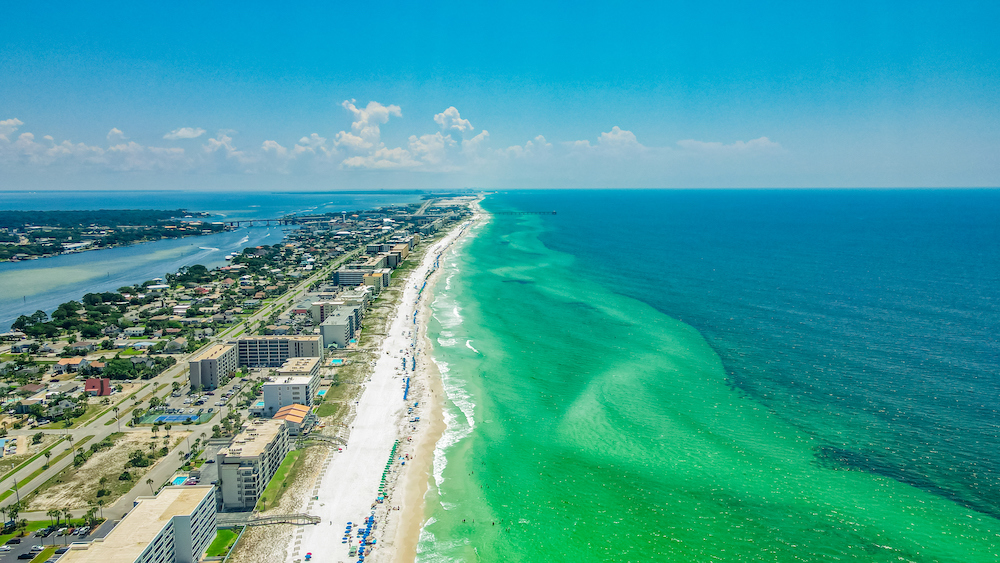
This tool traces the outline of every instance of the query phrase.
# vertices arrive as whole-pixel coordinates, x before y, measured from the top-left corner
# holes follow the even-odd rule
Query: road
[[[345,254],[302,281],[277,299],[234,326],[214,336],[206,346],[237,338],[249,328],[268,318],[273,313],[291,305],[294,300],[302,296],[311,285],[328,278],[332,270],[361,252],[360,248]],[[86,436],[94,436],[85,445],[98,442],[118,430],[119,424],[108,423],[115,420],[115,412],[110,411],[78,428],[70,429],[42,430],[35,428],[10,431],[9,436],[29,436],[38,432],[71,436],[73,441],[64,440],[52,449],[53,459],[77,444]],[[187,372],[190,359],[199,354],[203,348],[191,354],[174,356],[179,362],[145,383],[150,384],[135,396],[143,398],[159,385],[165,386],[155,395],[169,400],[172,389],[170,384]],[[68,455],[18,489],[18,495],[12,495],[0,502],[0,506],[6,507],[31,492],[59,473],[73,462],[73,455]],[[158,483],[165,481],[179,465],[176,447],[174,452],[161,460],[147,476]],[[22,480],[44,466],[47,460],[43,455],[5,480],[4,487],[12,487],[16,481]],[[197,435],[210,430],[216,418],[204,424],[182,427]],[[30,513],[22,513],[28,519],[44,520],[48,517],[42,513]],[[149,432],[148,428],[133,428],[122,425],[120,430],[132,432]],[[124,410],[131,406],[122,398],[119,404],[124,418]],[[109,510],[114,513],[114,509],[104,508],[105,517],[109,517]],[[156,478],[160,473],[164,474],[162,481]],[[188,382],[181,378],[182,386]],[[131,492],[118,503],[125,501]],[[131,509],[131,499],[127,503]]]

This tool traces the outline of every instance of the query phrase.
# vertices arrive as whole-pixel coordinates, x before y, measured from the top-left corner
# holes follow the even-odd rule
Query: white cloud
[[[374,146],[373,143],[367,141],[361,137],[345,131],[341,131],[336,134],[335,143],[336,146],[342,146],[358,152],[368,149]]]
[[[106,135],[107,140],[111,142],[117,142],[122,141],[127,139],[123,132],[117,128],[112,128]]]
[[[692,140],[691,139],[678,141],[677,144],[684,149],[706,153],[720,154],[725,153],[771,152],[778,152],[783,150],[780,144],[772,141],[767,137],[761,137],[746,142],[742,141],[737,141],[731,144],[727,145],[720,142],[707,142]]]
[[[491,148],[491,133],[484,128],[474,135],[472,126],[453,106],[433,116],[438,132],[413,131],[399,147],[386,146],[379,127],[402,114],[400,107],[372,101],[360,108],[352,99],[341,104],[351,114],[350,127],[328,136],[313,133],[253,142],[241,148],[234,139],[235,131],[224,129],[204,140],[199,150],[145,146],[128,139],[119,127],[106,132],[107,145],[95,146],[22,131],[24,123],[15,118],[0,120],[0,172],[50,168],[68,171],[157,171],[212,174],[221,173],[341,174],[350,170],[408,170],[447,175],[494,180],[544,178],[556,183],[626,186],[641,181],[644,185],[676,177],[699,178],[713,171],[746,168],[749,163],[772,168],[774,161],[769,155],[787,152],[782,146],[766,137],[730,143],[682,140],[670,146],[644,146],[633,132],[616,126],[585,141],[551,142],[542,135],[504,148]],[[163,136],[170,139],[190,139],[205,135],[204,129],[183,127]]]
[[[190,139],[199,137],[207,131],[201,128],[182,127],[169,132],[162,137],[169,140]]]
[[[352,113],[355,119],[351,127],[353,135],[361,139],[368,145],[363,148],[368,148],[379,143],[380,139],[380,125],[388,122],[390,116],[402,117],[401,108],[395,105],[386,106],[371,100],[365,108],[358,108],[355,104],[355,100],[345,100],[341,105]],[[338,134],[338,142],[342,135],[348,135],[343,131]],[[358,143],[348,143],[347,146],[354,146]]]
[[[421,163],[413,159],[411,154],[406,149],[400,148],[388,149],[383,146],[370,155],[366,156],[358,156],[347,158],[342,162],[342,166],[346,168],[387,169],[409,168],[418,167]]]
[[[546,140],[544,136],[538,135],[532,140],[527,141],[524,146],[518,145],[511,146],[499,152],[505,156],[517,158],[525,158],[539,153],[543,151],[548,151],[553,145]]]
[[[469,120],[461,118],[458,110],[453,105],[441,113],[434,115],[433,120],[440,125],[442,130],[446,131],[450,129],[454,129],[460,132],[472,131],[474,128]]]
[[[419,136],[413,135],[409,137],[409,151],[415,157],[427,163],[435,165],[443,163],[447,158],[447,149],[456,145],[456,143],[450,135],[444,135],[438,131],[438,133]]]
[[[318,135],[317,133],[313,133],[308,137],[302,137],[298,142],[298,144],[304,146],[309,147],[314,149],[324,145],[327,139]]]
[[[23,123],[18,119],[13,118],[1,121],[0,122],[0,138],[6,141],[10,141],[7,136],[17,131]]]

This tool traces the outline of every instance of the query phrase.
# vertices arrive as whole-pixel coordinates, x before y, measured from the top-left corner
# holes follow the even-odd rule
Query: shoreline
[[[421,463],[399,463],[419,459],[429,470],[437,440],[429,432],[437,418],[443,426],[443,405],[438,403],[443,393],[432,360],[422,361],[429,343],[426,339],[426,321],[430,314],[428,290],[420,297],[419,285],[425,281],[430,288],[441,269],[434,269],[434,262],[466,233],[477,217],[472,219],[456,226],[428,249],[421,262],[402,283],[403,291],[387,323],[386,334],[378,345],[376,357],[364,389],[355,402],[348,443],[341,451],[332,451],[321,478],[310,496],[303,504],[302,511],[320,516],[321,523],[307,530],[297,529],[286,545],[285,560],[298,562],[305,553],[321,554],[331,560],[347,560],[349,544],[340,539],[348,521],[359,527],[364,519],[374,516],[376,524],[372,536],[377,542],[375,547],[367,546],[365,557],[391,561],[399,554],[409,561],[413,560],[422,519],[415,510],[421,503],[428,479],[419,480]],[[417,371],[401,370],[401,361],[413,361],[410,354],[417,342]],[[397,530],[409,530],[398,537],[411,551],[407,559],[405,550],[398,550],[395,539]],[[402,402],[406,377],[410,377],[410,395]],[[422,321],[414,328],[413,317]],[[385,499],[378,501],[381,489]],[[423,416],[418,423],[411,420]]]
[[[427,384],[422,390],[421,401],[430,401],[430,415],[428,424],[418,429],[414,446],[415,462],[405,467],[398,480],[402,498],[398,500],[400,512],[393,537],[386,540],[390,551],[385,559],[394,563],[410,563],[415,560],[421,532],[426,519],[426,499],[433,468],[434,455],[437,445],[447,428],[444,418],[444,399],[446,395],[440,373],[435,362],[431,360],[425,363],[423,374]],[[427,333],[434,293],[442,272],[439,267],[428,279],[419,314],[419,338],[422,343],[422,356],[431,357],[435,348]],[[474,213],[473,222],[455,240],[449,248],[468,235],[467,231],[482,220],[485,215],[477,201],[471,204]]]

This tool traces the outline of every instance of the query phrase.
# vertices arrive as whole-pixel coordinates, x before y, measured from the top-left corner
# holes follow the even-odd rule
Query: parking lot
[[[60,527],[43,528],[23,538],[13,538],[0,548],[0,561],[13,561],[24,560],[29,561],[37,556],[44,549],[54,546],[62,546],[57,551],[57,555],[61,555],[62,549],[74,542],[91,540],[90,534],[94,531],[88,527],[74,528],[59,526]],[[55,559],[56,555],[49,559]]]

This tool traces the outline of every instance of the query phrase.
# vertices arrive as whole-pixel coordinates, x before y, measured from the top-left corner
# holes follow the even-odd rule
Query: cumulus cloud
[[[112,128],[106,135],[107,140],[111,142],[117,142],[122,141],[126,139],[126,137],[122,131],[117,128]]]
[[[406,149],[400,148],[395,148],[391,149],[383,147],[366,156],[356,156],[345,159],[342,163],[343,168],[387,169],[411,168],[420,166],[421,163],[413,159],[411,154]]]
[[[182,127],[169,132],[162,137],[169,140],[188,139],[198,138],[207,131],[201,128]]]
[[[768,155],[786,152],[782,146],[766,137],[729,143],[685,139],[668,146],[645,146],[632,131],[616,126],[587,140],[553,142],[540,134],[520,144],[503,143],[506,148],[492,148],[490,131],[482,129],[475,135],[472,125],[453,106],[433,116],[438,131],[414,131],[397,147],[387,146],[381,137],[380,127],[403,114],[399,106],[370,101],[364,107],[349,99],[341,104],[350,116],[350,126],[332,135],[313,133],[254,141],[241,146],[233,130],[221,130],[202,141],[200,147],[187,149],[146,146],[130,140],[117,126],[106,133],[107,145],[97,146],[23,131],[24,122],[14,118],[0,120],[0,170],[57,167],[72,171],[83,170],[114,172],[154,170],[193,173],[290,173],[316,174],[371,170],[408,170],[442,174],[459,173],[487,178],[533,177],[604,181],[608,178],[662,178],[681,173],[702,174],[706,165],[746,164],[749,158],[761,163],[772,161]],[[201,128],[182,127],[163,136],[167,139],[193,139],[206,134]]]
[[[380,140],[380,125],[388,122],[390,116],[402,117],[401,107],[394,105],[386,106],[374,101],[370,101],[365,108],[358,108],[355,104],[355,100],[345,100],[341,105],[353,114],[354,118],[351,128],[352,133],[348,134],[344,130],[337,134],[338,145],[342,138],[346,139],[345,144],[350,148],[358,147],[362,149],[369,148],[378,144]]]
[[[7,141],[9,141],[8,135],[16,132],[23,123],[18,119],[12,118],[6,120],[0,121],[0,139]]]
[[[447,158],[447,150],[456,145],[455,140],[449,135],[445,135],[439,133],[423,135],[419,137],[412,135],[409,138],[409,151],[416,158],[424,162],[435,165],[443,163]]]
[[[433,119],[439,125],[442,130],[446,131],[452,129],[462,132],[471,132],[474,128],[469,120],[461,118],[458,110],[453,105],[441,113],[434,115]]]

